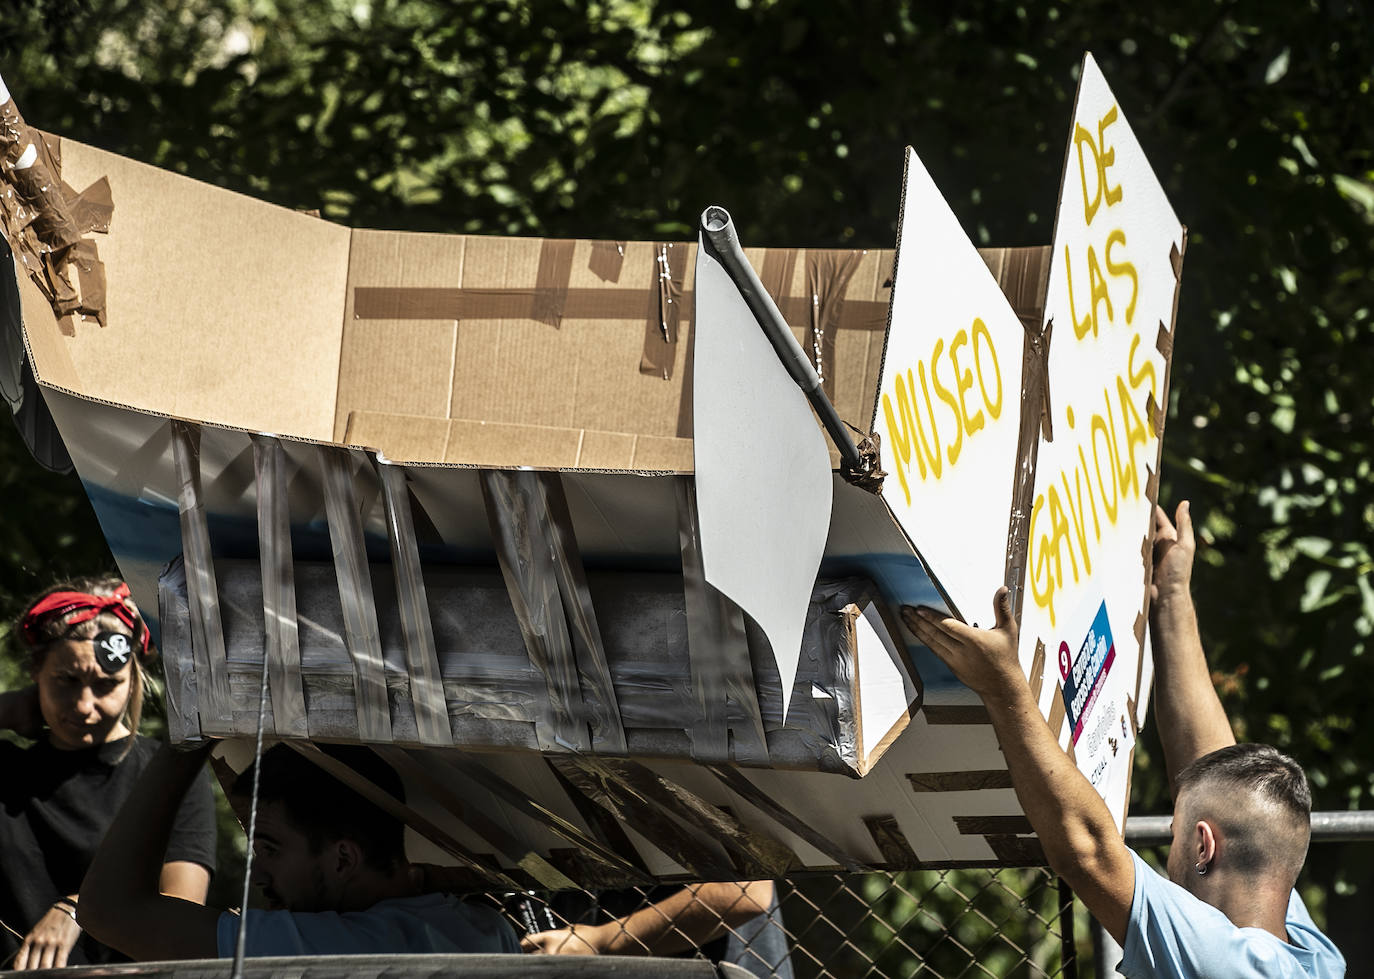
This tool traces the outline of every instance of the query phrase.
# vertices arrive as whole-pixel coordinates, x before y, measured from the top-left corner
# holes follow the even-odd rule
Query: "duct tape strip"
[[[864,816],[863,821],[871,837],[881,853],[887,871],[919,869],[922,864],[893,815]]]
[[[780,826],[835,861],[849,873],[863,873],[873,869],[847,852],[832,840],[820,833],[806,821],[772,799],[747,778],[745,774],[733,768],[722,765],[712,765],[707,768],[731,791],[770,818]]]
[[[550,546],[553,533],[538,474],[532,471],[481,470],[480,479],[491,534],[501,571],[531,664],[545,678],[549,707],[534,724],[541,751],[590,750],[589,714],[583,700],[576,660]]]
[[[833,400],[835,396],[834,366],[836,362],[836,334],[845,302],[844,297],[853,276],[866,253],[861,250],[842,252],[831,250],[812,249],[807,251],[806,278],[810,309],[811,350],[817,374],[821,379],[824,393]]]
[[[476,758],[461,752],[444,752],[438,756],[442,761],[486,790],[519,813],[570,843],[589,858],[612,870],[622,879],[638,883],[652,883],[653,879],[643,867],[631,861],[635,854],[634,849],[622,832],[614,850],[600,842],[557,813],[538,802],[527,792],[488,769]],[[572,792],[569,797],[576,803],[581,799],[580,793]]]
[[[620,783],[658,807],[720,842],[732,854],[743,877],[749,879],[781,876],[802,864],[796,854],[782,842],[761,831],[744,825],[732,814],[716,806],[660,773],[632,760],[602,758],[592,764],[611,773]]]
[[[161,654],[164,672],[168,740],[175,745],[201,742],[201,737],[193,643],[189,628],[190,614],[187,601],[185,560],[179,557],[168,564],[158,579]],[[165,433],[167,428],[163,427],[158,430]]]
[[[354,489],[354,458],[349,450],[321,446],[319,450],[325,505],[344,627],[344,639],[354,672],[355,700],[359,739],[366,743],[390,743],[393,737],[382,648],[361,517]]]
[[[700,545],[695,484],[689,476],[675,479],[687,625],[690,675],[699,720],[689,731],[694,759],[705,764],[730,761],[728,706],[733,701],[744,720],[734,731],[734,759],[742,763],[766,765],[769,761],[769,752],[754,681],[742,611],[705,580]]]
[[[679,243],[659,243],[654,246],[656,302],[657,316],[647,321],[639,373],[661,377],[664,381],[672,378],[675,364],[680,321],[683,314],[683,293],[687,262],[688,245]]]
[[[623,265],[627,243],[623,241],[592,241],[588,268],[603,281],[618,282]]]
[[[219,608],[219,598],[203,496],[200,469],[200,428],[187,422],[172,420],[170,424],[175,467],[179,488],[178,507],[185,569],[193,655],[196,668],[196,684],[202,732],[209,735],[226,736],[234,734],[232,702],[229,687],[226,650]]]
[[[410,692],[420,742],[427,745],[448,745],[453,741],[415,533],[404,469],[374,455],[375,468],[381,484],[410,684]]]
[[[466,800],[451,785],[436,777],[431,767],[423,764],[403,749],[393,746],[374,746],[373,750],[405,779],[420,786],[428,796],[455,816],[486,843],[492,846],[528,875],[539,888],[551,890],[569,889],[577,885],[540,855],[521,842],[507,829],[492,819],[478,806]]]
[[[555,766],[551,764],[547,756],[544,760],[548,771],[558,784],[599,843],[633,863],[647,879],[654,879],[644,863],[638,847],[630,838],[623,823],[613,814],[585,795]]]
[[[264,655],[267,660],[273,729],[278,738],[308,738],[307,714],[302,683],[296,596],[291,541],[290,511],[287,490],[285,450],[280,440],[270,435],[256,434],[251,436],[255,463],[264,632]]]
[[[1010,772],[1006,770],[981,770],[926,773],[908,773],[906,777],[910,782],[912,791],[917,793],[963,791],[977,791],[993,789],[1006,789],[1012,787]]]
[[[489,886],[505,890],[521,890],[521,885],[502,872],[491,857],[474,853],[416,810],[360,775],[345,763],[322,751],[311,742],[287,742],[290,747],[314,763],[387,814],[400,821],[478,874]]]
[[[543,239],[541,246],[535,286],[535,306],[532,319],[557,328],[561,326],[570,279],[575,241],[566,239]]]
[[[597,751],[624,754],[628,751],[612,677],[574,530],[561,474],[554,472],[535,474],[542,491],[544,504],[548,517],[548,536],[554,568],[575,653],[583,703],[591,728],[593,746]]]
[[[739,880],[740,871],[726,858],[713,837],[690,831],[661,808],[656,806],[598,761],[584,756],[564,755],[546,757],[546,761],[578,791],[621,822],[634,828],[642,837],[693,876],[701,880]]]

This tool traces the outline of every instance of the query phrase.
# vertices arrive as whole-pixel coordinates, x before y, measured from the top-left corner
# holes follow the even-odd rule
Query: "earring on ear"
[[[1205,876],[1208,871],[1208,865],[1204,862],[1198,862],[1195,867],[1196,871],[1199,876]]]

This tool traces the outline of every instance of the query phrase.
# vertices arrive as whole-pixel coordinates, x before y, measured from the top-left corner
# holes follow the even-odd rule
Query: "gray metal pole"
[[[811,363],[744,254],[728,211],[715,205],[705,209],[700,219],[703,237],[736,286],[788,372],[805,394],[840,453],[846,471],[858,473],[866,472],[863,461],[843,422],[822,389],[822,383]]]

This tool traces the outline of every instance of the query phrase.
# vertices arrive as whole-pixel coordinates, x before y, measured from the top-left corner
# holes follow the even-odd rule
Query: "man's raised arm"
[[[1074,888],[1090,911],[1118,942],[1124,941],[1134,890],[1134,864],[1106,804],[1064,751],[1041,714],[1022,671],[1018,655],[1018,631],[1006,588],[999,589],[994,599],[995,628],[980,630],[925,608],[902,607],[902,618],[910,630],[948,665],[961,682],[980,695],[986,707],[1008,765],[1016,795],[1039,838],[1050,866]]]
[[[1177,508],[1175,525],[1160,506],[1156,506],[1154,556],[1151,590],[1150,622],[1155,671],[1154,688],[1155,722],[1163,748],[1172,796],[1178,772],[1204,754],[1236,743],[1232,729],[1216,693],[1205,658],[1190,590],[1195,543],[1189,503],[1183,500]]]
[[[180,753],[164,743],[145,769],[101,842],[82,885],[78,913],[80,925],[95,938],[137,960],[158,960],[212,958],[217,956],[217,925],[221,911],[160,892],[160,873],[178,805],[201,771],[209,748]]]

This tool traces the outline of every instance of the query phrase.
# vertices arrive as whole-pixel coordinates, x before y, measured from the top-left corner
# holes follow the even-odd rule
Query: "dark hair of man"
[[[392,871],[405,862],[404,825],[295,750],[281,744],[263,754],[259,784],[259,804],[280,803],[292,823],[307,839],[316,854],[328,843],[346,838],[359,845],[367,865],[381,871]],[[397,800],[404,801],[404,790],[398,774],[372,751],[362,746],[328,745],[321,749]],[[246,802],[252,794],[252,766],[237,777],[232,791]]]
[[[1295,880],[1305,858],[1310,836],[1311,793],[1304,771],[1292,758],[1266,744],[1245,743],[1223,748],[1201,757],[1183,769],[1176,778],[1178,798],[1189,795],[1189,813],[1216,822],[1227,840],[1227,864],[1246,874],[1282,870]],[[1270,814],[1261,826],[1251,825],[1245,820],[1246,806],[1236,804],[1237,792],[1246,794]]]

